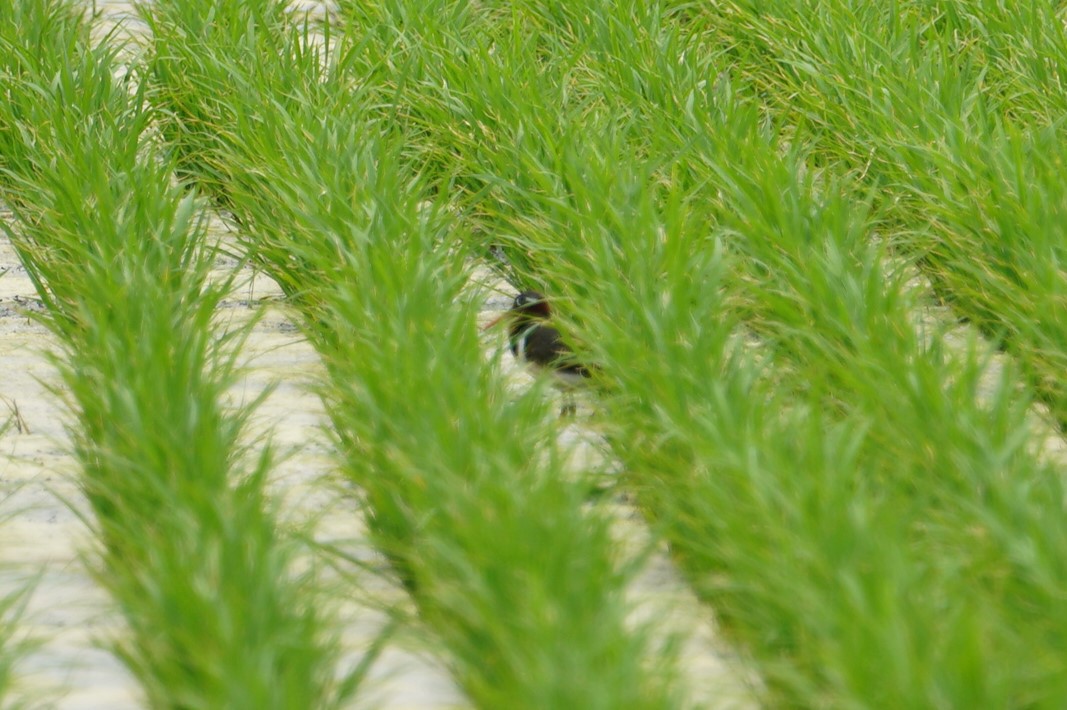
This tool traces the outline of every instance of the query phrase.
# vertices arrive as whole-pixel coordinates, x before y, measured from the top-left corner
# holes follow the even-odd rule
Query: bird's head
[[[536,291],[523,291],[516,296],[509,313],[527,319],[532,319],[536,318],[547,319],[550,315],[550,309],[548,303],[543,294]]]
[[[550,308],[544,295],[536,291],[523,291],[516,296],[509,310],[486,325],[482,330],[488,330],[503,320],[507,319],[513,324],[550,318]]]

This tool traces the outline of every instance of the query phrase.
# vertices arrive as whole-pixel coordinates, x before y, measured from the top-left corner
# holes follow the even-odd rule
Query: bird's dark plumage
[[[551,312],[545,297],[537,291],[525,291],[517,295],[510,310],[509,346],[516,359],[550,371],[557,375],[559,380],[568,384],[576,384],[582,379],[590,376],[589,368],[573,360],[573,351],[563,340],[558,329],[546,324]]]

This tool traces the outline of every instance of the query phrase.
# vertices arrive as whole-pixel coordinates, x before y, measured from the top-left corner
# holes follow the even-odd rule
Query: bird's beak
[[[482,327],[481,331],[484,332],[495,326],[503,320],[508,314],[508,312],[505,312],[491,321],[489,323]]]

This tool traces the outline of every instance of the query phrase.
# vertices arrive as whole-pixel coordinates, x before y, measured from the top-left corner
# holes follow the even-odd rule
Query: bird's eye
[[[514,305],[518,307],[524,306],[527,301],[525,295],[520,294],[515,298]]]

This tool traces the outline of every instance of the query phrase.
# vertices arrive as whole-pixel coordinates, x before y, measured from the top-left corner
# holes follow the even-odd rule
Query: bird
[[[551,372],[555,387],[568,393],[587,382],[591,375],[590,368],[576,360],[573,351],[564,341],[559,331],[549,324],[551,309],[545,296],[537,291],[528,290],[520,292],[515,298],[509,310],[485,326],[482,330],[487,330],[503,320],[509,320],[508,332],[509,348],[516,360],[536,371]],[[562,406],[561,416],[575,413],[576,408],[572,399]]]

